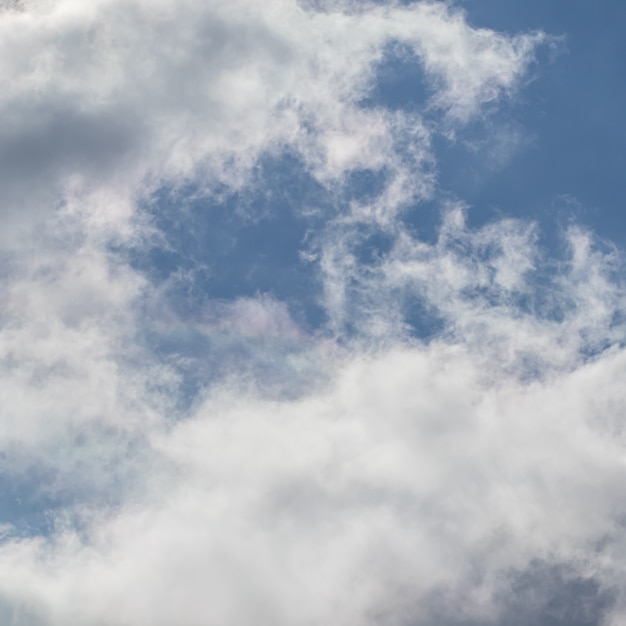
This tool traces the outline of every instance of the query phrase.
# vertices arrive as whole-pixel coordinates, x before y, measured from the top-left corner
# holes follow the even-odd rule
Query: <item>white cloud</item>
[[[66,459],[69,470],[82,469],[82,477],[61,471],[59,490],[65,493],[85,484],[96,490],[96,499],[79,495],[71,510],[81,522],[77,527],[60,512],[51,536],[6,540],[1,548],[0,589],[13,623],[62,624],[73,620],[85,624],[197,624],[390,623],[454,623],[454,615],[438,613],[437,594],[444,594],[455,611],[478,624],[499,619],[499,595],[514,572],[524,572],[532,563],[573,564],[575,574],[609,587],[622,587],[624,443],[623,423],[625,354],[617,345],[592,359],[584,358],[601,331],[609,342],[608,310],[620,311],[619,289],[606,281],[616,259],[602,255],[580,231],[571,235],[573,251],[568,272],[560,274],[560,301],[576,303],[562,320],[514,305],[510,294],[534,289],[524,276],[546,264],[532,245],[534,229],[522,223],[504,222],[473,232],[466,228],[460,212],[452,210],[437,243],[429,246],[401,239],[382,267],[384,280],[369,280],[368,289],[384,299],[387,284],[408,280],[454,325],[453,332],[425,345],[393,335],[381,350],[362,339],[347,350],[304,343],[321,375],[298,398],[262,396],[235,372],[211,390],[181,420],[168,423],[167,404],[156,402],[162,418],[142,420],[137,400],[160,391],[124,372],[93,375],[120,352],[87,355],[75,346],[71,350],[91,367],[82,377],[68,376],[68,387],[48,372],[43,390],[13,377],[12,386],[32,393],[33,404],[52,416],[45,436],[73,415],[99,420],[109,431],[70,429],[87,437],[86,466]],[[303,341],[282,306],[270,301],[243,300],[208,311],[202,331]],[[50,465],[58,452],[79,457],[75,441],[56,438],[40,453]],[[42,428],[23,404],[15,403],[28,425]],[[106,394],[126,389],[132,393],[104,404]],[[15,435],[31,454],[35,444],[19,432]],[[137,449],[127,444],[139,435],[145,442]],[[117,491],[122,501],[105,500]],[[590,278],[578,278],[583,266]],[[36,361],[44,363],[43,345]]]
[[[625,547],[618,523],[624,471],[623,444],[607,422],[622,419],[624,354],[617,351],[587,366],[529,386],[489,371],[466,349],[434,343],[428,348],[398,349],[354,359],[337,371],[337,383],[317,394],[292,402],[267,402],[227,390],[207,399],[194,416],[151,440],[167,467],[143,496],[91,525],[87,540],[72,534],[55,538],[51,546],[35,538],[3,547],[3,592],[24,597],[26,607],[40,602],[48,623],[107,623],[280,624],[321,622],[366,623],[427,623],[429,594],[439,587],[461,588],[459,611],[495,614],[488,588],[512,568],[523,568],[531,559],[586,562],[589,571],[613,584],[621,580],[620,567],[611,564]],[[590,547],[601,538],[610,537],[611,547],[597,554]],[[477,595],[481,584],[488,585],[485,597],[462,601],[463,594]]]
[[[114,626],[141,624],[404,624],[455,623],[452,613],[437,617],[433,598],[442,593],[468,621],[497,620],[502,611],[498,598],[513,572],[524,572],[538,559],[610,586],[623,586],[623,374],[623,288],[615,276],[620,257],[579,228],[566,233],[570,254],[557,263],[540,253],[534,225],[508,219],[471,231],[460,207],[449,208],[436,243],[421,242],[402,224],[400,209],[431,194],[437,179],[431,134],[456,128],[482,112],[481,107],[513,92],[544,35],[507,36],[470,27],[463,13],[444,3],[338,5],[315,11],[293,1],[101,0],[94,2],[30,0],[0,14],[0,200],[3,214],[0,350],[0,441],[3,475],[20,485],[35,468],[51,476],[40,488],[51,525],[45,534],[2,523],[0,550],[0,616],[6,624]],[[146,242],[155,232],[141,208],[146,195],[159,188],[192,184],[200,196],[218,186],[245,187],[248,172],[263,154],[295,153],[310,175],[338,197],[337,212],[315,236],[310,256],[325,290],[328,327],[307,336],[283,304],[267,295],[207,303],[197,317],[178,315],[164,293],[128,263],[120,242]],[[365,106],[379,66],[394,43],[412,51],[425,69],[432,92],[426,115]],[[368,201],[343,202],[348,173],[362,168],[387,173],[385,188]],[[417,298],[443,325],[429,344],[411,337],[404,310],[407,298]],[[356,250],[362,236],[376,232],[389,237],[390,250],[364,264]],[[200,381],[194,400],[181,407],[181,388],[194,372]],[[178,346],[166,356],[151,344],[152,332]]]
[[[5,11],[0,18],[0,79],[5,87],[0,102],[3,123],[0,152],[2,200],[8,234],[34,212],[49,211],[63,196],[64,180],[79,180],[86,193],[113,186],[123,196],[133,196],[144,187],[209,175],[235,185],[262,152],[288,147],[295,148],[315,174],[327,182],[339,178],[347,169],[391,165],[403,175],[416,164],[401,162],[393,138],[397,118],[383,110],[362,108],[358,103],[374,84],[376,67],[390,43],[399,42],[413,49],[437,85],[432,102],[462,121],[471,116],[483,102],[493,100],[501,90],[513,89],[542,36],[525,34],[513,39],[467,26],[461,14],[437,2],[385,7],[345,5],[342,10],[325,12],[307,11],[292,0],[222,2],[114,0],[86,3],[31,0],[19,11]]]

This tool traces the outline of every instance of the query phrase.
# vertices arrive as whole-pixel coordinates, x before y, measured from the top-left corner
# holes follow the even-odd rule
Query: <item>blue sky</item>
[[[540,219],[547,213],[566,220],[571,216],[593,227],[595,231],[623,247],[626,235],[620,200],[624,195],[624,181],[620,174],[624,167],[624,127],[620,113],[626,103],[626,89],[621,73],[621,60],[624,55],[624,42],[621,36],[626,18],[626,8],[620,3],[605,1],[597,3],[574,1],[564,6],[554,2],[470,2],[464,3],[474,24],[506,31],[539,28],[564,38],[562,54],[558,54],[552,63],[544,63],[536,70],[535,79],[524,91],[518,113],[524,134],[531,137],[531,145],[519,155],[512,166],[499,173],[490,184],[461,187],[461,193],[477,206],[495,207]]]
[[[219,625],[570,626],[615,626],[625,621],[624,445],[626,294],[624,276],[625,222],[622,215],[626,81],[622,68],[626,11],[619,3],[462,0],[455,2],[108,0],[93,2],[25,0],[0,3],[0,581],[0,621],[17,626]]]

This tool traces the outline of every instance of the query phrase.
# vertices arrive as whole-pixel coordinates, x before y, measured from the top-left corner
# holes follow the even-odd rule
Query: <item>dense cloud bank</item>
[[[559,248],[547,252],[537,225],[521,219],[502,219],[477,227],[468,226],[468,207],[438,187],[436,138],[452,142],[468,122],[481,124],[502,99],[513,99],[527,78],[538,48],[555,42],[541,32],[510,36],[472,27],[463,12],[446,3],[332,3],[172,0],[25,0],[0,4],[0,256],[0,486],[0,619],[19,626],[343,624],[440,625],[621,624],[625,618],[624,379],[624,292],[621,252],[574,223],[561,230]],[[420,66],[424,78],[411,108],[386,106],[371,97],[387,63],[394,59]],[[409,218],[435,202],[442,216],[434,236],[424,238]],[[246,228],[271,236],[276,245],[255,254],[236,247]],[[246,277],[246,289],[216,292],[218,275]],[[236,251],[219,267],[210,251]],[[279,256],[274,249],[292,249],[293,258]]]

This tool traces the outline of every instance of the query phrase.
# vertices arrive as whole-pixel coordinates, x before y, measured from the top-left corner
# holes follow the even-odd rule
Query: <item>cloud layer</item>
[[[34,0],[0,4],[0,209],[2,213],[0,296],[0,477],[5,488],[0,549],[0,618],[18,626],[174,624],[418,624],[618,624],[623,620],[624,504],[624,296],[621,253],[575,224],[561,232],[561,251],[546,253],[536,224],[507,218],[474,229],[467,224],[467,206],[438,189],[436,140],[452,141],[468,122],[478,123],[504,98],[514,98],[539,46],[550,42],[544,33],[506,35],[472,27],[463,12],[446,3],[339,3],[101,0],[90,2]],[[273,256],[269,276],[297,263],[320,315],[308,325],[296,316],[301,291],[275,293],[253,280],[271,254],[259,251],[245,273],[251,292],[217,296],[208,286],[217,269],[208,250],[234,250],[243,225],[274,227],[276,246],[298,250],[297,262]],[[371,97],[389,62],[417,64],[423,74],[412,108],[387,106]],[[441,224],[429,241],[410,222],[428,201],[440,204]],[[295,189],[278,207],[287,161]],[[286,211],[300,229],[296,247],[284,224]]]

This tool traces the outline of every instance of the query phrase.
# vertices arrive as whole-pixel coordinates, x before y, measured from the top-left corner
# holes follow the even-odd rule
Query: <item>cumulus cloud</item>
[[[85,623],[237,623],[316,623],[333,619],[343,623],[429,623],[433,593],[449,593],[453,611],[484,624],[498,619],[497,594],[516,571],[525,571],[537,560],[559,565],[576,562],[576,575],[608,588],[622,583],[619,562],[624,540],[620,525],[624,443],[609,422],[621,419],[624,354],[618,351],[579,369],[528,386],[486,369],[469,350],[435,342],[426,348],[401,348],[354,358],[336,370],[337,382],[325,390],[292,402],[266,401],[228,387],[208,397],[188,419],[150,437],[161,464],[143,494],[91,522],[85,537],[60,528],[51,539],[31,538],[3,546],[3,592],[40,611],[43,623],[75,620]]]
[[[540,244],[537,225],[513,218],[471,229],[462,202],[447,202],[435,241],[421,239],[402,215],[437,192],[436,134],[449,136],[503,98],[513,96],[545,34],[505,35],[470,26],[464,13],[448,3],[298,3],[292,0],[252,1],[28,0],[0,5],[0,204],[2,215],[0,294],[0,471],[15,496],[0,520],[0,618],[15,625],[253,624],[536,624],[547,615],[557,624],[619,623],[623,614],[624,503],[624,303],[620,253],[579,226],[563,232],[561,253],[549,256]],[[274,215],[272,179],[258,173],[265,159],[286,157],[326,200],[323,208],[301,193],[288,209],[305,223],[300,257],[318,287],[323,320],[311,329],[295,318],[289,299],[263,292],[217,297],[197,277],[212,270],[200,253],[165,230],[194,230],[185,196],[201,203],[200,218],[210,225],[233,197],[263,199],[262,216]],[[394,110],[368,100],[388,57],[397,54],[423,67],[428,97],[416,110]],[[185,265],[165,272],[162,261],[138,262],[153,250],[185,257]],[[358,195],[351,177],[366,172],[371,188]],[[239,210],[245,222],[261,219],[252,200]],[[368,257],[362,247],[371,239],[385,241]],[[19,511],[26,499],[38,512],[34,518]]]

